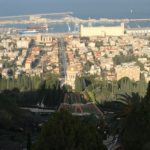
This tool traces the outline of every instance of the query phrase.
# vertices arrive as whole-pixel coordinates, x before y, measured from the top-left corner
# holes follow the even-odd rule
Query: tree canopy
[[[126,119],[125,125],[124,128],[122,135],[122,141],[125,149],[128,150],[134,150],[132,149],[141,150],[146,150],[150,149],[150,138],[149,140],[150,132],[150,105],[149,101],[150,97],[149,98],[150,93],[149,88],[150,90],[150,82],[149,84],[146,96],[144,97],[140,103],[140,105],[135,105],[135,106],[131,111]],[[138,99],[134,99],[135,101]]]
[[[61,111],[63,112],[58,112],[51,116],[48,122],[43,128],[40,135],[38,140],[35,144],[33,149],[36,150],[61,150],[59,149],[68,150],[92,150],[90,149],[99,150],[106,150],[106,149],[102,142],[102,137],[98,129],[91,125],[88,125],[83,123],[77,118],[72,116],[72,115],[65,111]]]

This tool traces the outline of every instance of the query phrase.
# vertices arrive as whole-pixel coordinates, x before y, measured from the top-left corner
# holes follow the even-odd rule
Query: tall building
[[[103,37],[108,36],[123,36],[125,31],[124,27],[124,23],[120,23],[122,24],[119,26],[103,27],[105,26],[93,27],[85,27],[82,25],[81,24],[80,32],[80,36],[82,37],[86,37],[99,36]]]
[[[51,36],[47,34],[37,34],[36,38],[37,42],[42,43],[48,43],[52,42],[52,36]]]

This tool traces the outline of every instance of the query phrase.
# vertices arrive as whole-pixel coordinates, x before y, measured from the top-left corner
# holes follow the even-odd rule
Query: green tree
[[[59,83],[58,79],[58,75],[49,73],[45,75],[46,87],[48,89],[50,89],[54,87],[55,85],[57,87]]]
[[[133,93],[133,92],[130,94],[125,93],[127,94],[120,94],[118,97],[118,101],[123,102],[121,103],[125,104],[125,106],[122,112],[123,115],[127,117],[131,112],[134,108],[134,107],[138,108],[140,106],[142,99],[142,97],[137,93]]]
[[[102,45],[103,47],[103,41],[96,41],[95,46],[95,47],[100,48]]]
[[[150,83],[147,89],[147,93],[145,97],[144,97],[140,103],[140,105],[135,105],[137,106],[133,108],[128,115],[128,116],[126,119],[125,125],[124,126],[124,130],[121,137],[122,138],[122,142],[126,150],[134,150],[132,149],[141,150],[145,150],[149,148],[149,144],[150,142],[149,138],[150,134],[150,102],[149,104],[150,96]],[[137,100],[135,99],[134,99],[135,101]]]
[[[76,76],[75,83],[75,90],[78,92],[80,92],[84,90],[85,82],[84,84],[84,79],[78,76]]]
[[[77,92],[81,92],[82,90],[81,81],[79,76],[76,76],[75,83],[75,89]]]
[[[35,144],[33,149],[36,150],[61,150],[59,149],[68,150],[92,150],[90,149],[99,150],[106,150],[106,149],[102,142],[102,138],[96,127],[85,124],[84,124],[75,117],[74,117],[70,114],[68,112],[62,111],[63,112],[58,112],[56,113],[52,116],[51,117],[48,122],[43,128],[41,132],[40,136],[38,140]]]
[[[134,108],[128,117],[126,121],[125,127],[122,136],[122,141],[124,146],[126,150],[134,150],[132,149],[140,150],[144,150],[144,147],[150,142],[149,138],[150,134],[150,111],[145,109],[141,106],[140,108]]]
[[[86,70],[84,71],[88,72],[93,64],[92,62],[88,61],[84,64],[84,69],[82,70]]]

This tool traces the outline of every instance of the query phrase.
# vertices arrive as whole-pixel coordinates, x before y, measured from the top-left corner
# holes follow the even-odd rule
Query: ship
[[[30,35],[28,36],[32,35],[31,36],[36,34],[39,33],[37,30],[23,30],[25,31],[20,31],[19,34],[22,35]]]
[[[48,30],[48,25],[46,24],[44,25],[33,25],[35,26],[32,25],[27,27],[27,30],[32,30],[30,31],[35,30],[41,32],[49,31]]]

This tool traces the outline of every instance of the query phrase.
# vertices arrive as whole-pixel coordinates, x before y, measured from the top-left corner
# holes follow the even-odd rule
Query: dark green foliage
[[[144,69],[144,64],[138,61],[136,61],[136,65],[139,66],[141,71],[145,70]]]
[[[76,76],[75,83],[75,88],[76,92],[80,92],[84,90],[85,88],[85,81],[83,77]]]
[[[40,77],[38,76],[31,77],[29,76],[23,75],[17,79],[9,79],[1,78],[0,81],[0,90],[4,90],[7,89],[12,90],[10,89],[17,88],[21,90],[19,91],[28,91],[35,90],[39,88],[40,84],[42,81]]]
[[[60,89],[60,83],[58,79],[58,75],[57,75],[49,73],[44,75],[43,76],[43,77],[36,76],[32,77],[24,75],[17,79],[0,79],[0,90],[4,90],[6,89],[11,90],[15,88],[22,92],[19,103],[26,102],[27,105],[34,105],[38,102],[40,102],[44,97],[44,103],[49,105],[53,102],[49,102],[53,99],[53,101],[61,101],[60,97],[59,96],[63,94],[63,90]],[[144,96],[146,89],[147,84],[143,78],[141,81],[136,82],[131,80],[127,78],[123,78],[117,82],[118,81],[113,81],[113,82],[105,80],[100,79],[97,77],[93,75],[94,76],[88,76],[78,77],[77,75],[75,82],[75,90],[78,92],[84,91],[87,93],[91,93],[91,95],[94,95],[96,101],[100,101],[108,99],[114,99],[116,95],[122,93],[126,93],[130,94],[132,92],[137,92],[141,95]],[[67,91],[71,91],[71,88],[67,88],[70,87],[66,85]]]
[[[136,96],[138,95],[133,95],[130,97],[126,97],[125,100],[126,98],[125,103],[126,101],[128,105],[127,106],[131,108],[129,110],[124,121],[123,129],[121,135],[121,140],[126,150],[134,150],[132,149],[141,150],[145,150],[149,148],[149,144],[150,142],[149,138],[150,134],[150,107],[149,98],[150,92],[149,90],[150,86],[148,86],[147,93],[145,97],[143,98]],[[131,105],[132,106],[132,110],[131,107]]]
[[[122,94],[126,93],[128,94],[135,93],[139,93],[139,95],[144,96],[146,92],[147,83],[146,83],[144,79],[136,82],[126,77],[123,78],[118,81],[108,81],[104,79],[99,79],[98,77],[94,76],[87,76],[85,77],[81,77],[83,78],[85,82],[85,86],[84,89],[85,93],[90,93],[92,92],[95,97],[96,101],[100,102],[105,100],[109,100],[116,99],[118,95],[118,94]],[[80,82],[81,84],[81,81]]]
[[[139,108],[141,104],[142,99],[144,99],[137,93],[133,93],[133,91],[130,95],[126,93],[127,94],[122,94],[118,95],[118,101],[122,102],[125,106],[124,107],[122,111],[121,115],[123,115],[123,117],[127,117],[132,111],[133,110],[136,108]]]
[[[119,113],[124,109],[125,105],[125,104],[119,101],[104,101],[102,104],[98,103],[97,102],[97,106],[101,109],[99,110],[103,110],[106,111],[111,112],[111,111],[115,113]]]
[[[150,106],[148,111],[142,105],[140,108],[136,108],[131,112],[126,121],[126,125],[124,129],[124,131],[122,137],[123,144],[126,150],[134,150],[132,149],[140,150],[144,150],[144,147],[150,142],[149,138],[150,134]]]
[[[38,76],[30,77],[31,76],[26,76],[24,75],[16,80],[17,79],[0,79],[0,88],[2,91],[3,94],[5,90],[6,91],[9,91],[7,95],[7,98],[14,98],[18,105],[22,107],[29,107],[34,106],[43,102],[46,107],[54,107],[58,106],[63,99],[64,93],[64,89],[62,88],[61,90],[60,85],[58,78],[58,75],[52,74],[48,73],[50,74],[45,74],[42,78]]]
[[[36,116],[35,116],[30,112],[19,108],[16,103],[15,90],[14,92],[8,91],[3,92],[5,93],[0,94],[0,149],[4,149],[8,150],[15,149],[21,149],[21,147],[20,145],[26,142],[26,132],[27,130],[31,132],[35,129],[36,126],[38,121]]]
[[[80,57],[79,50],[80,49],[76,49],[75,52],[75,57]]]
[[[0,127],[8,129],[13,128],[19,128],[19,126],[26,127],[31,125],[29,124],[28,123],[32,120],[34,123],[34,118],[33,120],[32,115],[30,112],[19,109],[19,108],[16,102],[16,98],[12,95],[14,94],[8,91],[7,93],[0,94]]]
[[[75,90],[78,92],[82,91],[82,84],[80,79],[77,75],[76,77],[75,82]]]
[[[31,136],[29,132],[27,135],[27,150],[30,150],[31,148]]]
[[[137,61],[137,57],[133,55],[126,55],[128,56],[122,55],[116,55],[113,59],[114,64],[116,65],[120,65],[122,63],[128,62]]]
[[[51,73],[45,75],[45,88],[48,89],[53,89],[54,87],[58,87],[59,86],[58,75],[54,74],[49,74]]]
[[[6,149],[4,148],[7,147],[7,143],[10,143],[16,147],[20,146],[22,144],[29,149],[30,149],[31,142],[33,137],[37,134],[37,126],[40,121],[42,121],[40,116],[34,115],[30,112],[19,108],[20,107],[37,107],[37,104],[44,103],[44,106],[47,107],[55,108],[59,106],[60,102],[63,101],[64,93],[65,92],[63,88],[61,90],[58,80],[57,76],[54,76],[50,74],[51,75],[47,75],[42,79],[38,77],[39,76],[33,77],[23,76],[14,82],[13,80],[9,80],[3,79],[2,78],[1,83],[5,83],[2,85],[0,84],[2,88],[3,89],[0,94],[0,148]],[[19,148],[17,149],[21,149],[23,148]],[[8,85],[9,82],[9,87]]]
[[[92,62],[88,61],[84,64],[84,66],[83,70],[86,72],[88,72],[93,64]]]
[[[10,79],[0,78],[0,90],[10,89],[8,90],[10,90],[14,88],[18,88],[21,91],[33,91],[39,89],[44,85],[46,89],[49,89],[59,85],[58,76],[59,75],[49,73],[48,74],[44,74],[44,76],[43,77],[35,76],[33,77],[25,75],[20,76],[18,79]]]
[[[39,138],[35,145],[33,149],[36,150],[61,150],[59,149],[68,150],[92,150],[90,149],[99,150],[106,150],[105,146],[103,145],[101,135],[98,130],[94,127],[86,124],[84,124],[67,112],[63,111],[64,112],[55,113],[49,120],[47,124],[43,128]]]
[[[95,47],[100,48],[102,45],[103,47],[103,41],[96,41],[95,46]]]
[[[149,86],[145,97],[144,98],[142,97],[137,93],[125,94],[121,94],[117,96],[118,101],[114,102],[115,101],[110,102],[106,102],[102,105],[101,106],[104,110],[109,112],[110,111],[114,112],[113,114],[109,114],[106,118],[108,124],[110,129],[111,134],[115,134],[114,135],[118,134],[119,136],[119,140],[123,146],[125,150],[148,150],[150,141],[149,139],[150,133],[150,104],[148,103],[149,99]]]
[[[136,65],[140,67],[141,70],[144,70],[144,66],[139,60],[138,62],[138,57],[131,54],[127,55],[119,54],[121,55],[116,55],[113,59],[114,64],[116,65],[120,65],[121,63],[132,62],[132,61],[136,62]]]

